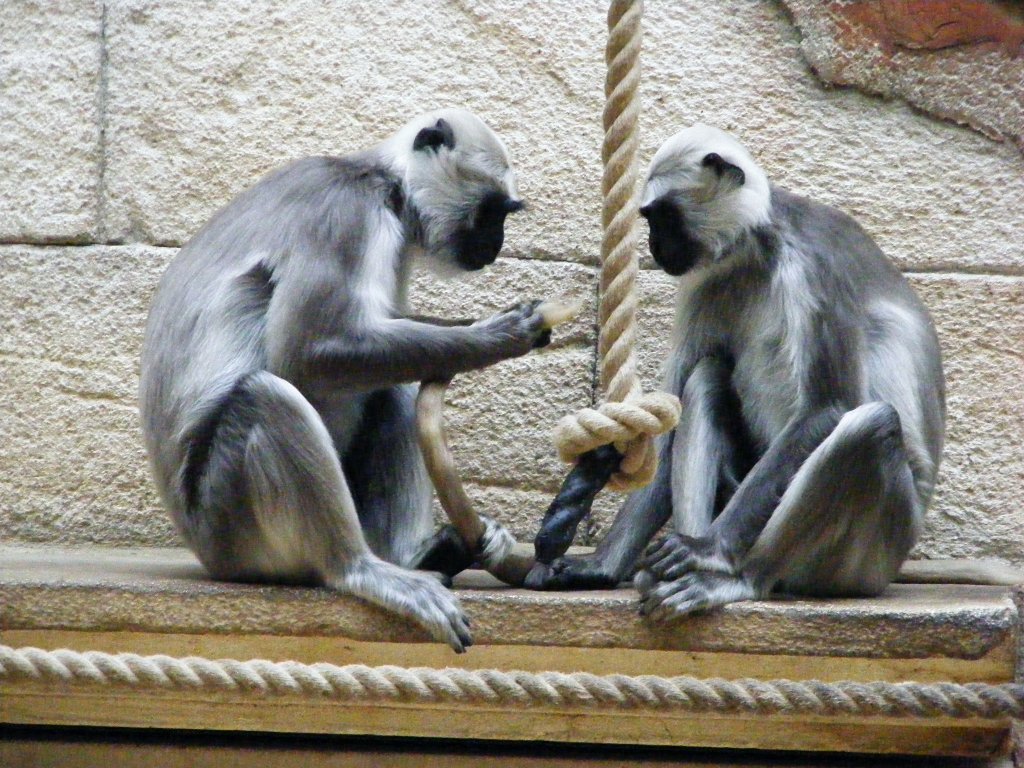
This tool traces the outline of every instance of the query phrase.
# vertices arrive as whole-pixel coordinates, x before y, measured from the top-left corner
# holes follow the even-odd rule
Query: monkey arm
[[[376,388],[410,382],[447,380],[460,373],[486,367],[505,359],[522,355],[530,351],[542,334],[541,320],[527,304],[474,325],[445,327],[403,319],[389,319],[360,330],[313,342],[303,366],[307,376],[329,381],[334,386],[356,389]]]
[[[469,326],[474,324],[478,320],[471,318],[449,319],[423,315],[404,315],[402,318],[414,322],[443,327]]]

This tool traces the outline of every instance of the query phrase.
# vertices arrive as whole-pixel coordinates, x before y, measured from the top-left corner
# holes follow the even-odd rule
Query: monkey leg
[[[713,546],[715,536],[732,536],[729,527],[751,520],[728,508],[710,529],[706,539],[673,535],[653,546],[636,581],[642,597],[641,612],[657,620],[671,620],[731,602],[765,596],[774,588],[821,596],[878,594],[892,581],[919,533],[922,513],[904,447],[898,413],[887,403],[869,403],[844,414],[838,424],[799,467],[764,526],[736,566],[723,558]]]
[[[607,483],[621,462],[622,456],[612,445],[606,445],[581,455],[575,467],[569,472],[558,493],[546,512],[535,540],[536,560],[548,564],[566,551],[574,539],[579,523],[590,513],[595,496]]]
[[[380,558],[407,567],[423,542],[430,538],[434,528],[431,510],[432,488],[422,459],[415,432],[415,413],[416,385],[402,385],[372,392],[364,402],[360,424],[342,459],[342,465],[352,493],[364,534],[371,548]]]
[[[539,563],[526,578],[526,586],[533,589],[556,590],[585,589],[611,589],[630,576],[636,560],[647,542],[671,516],[670,477],[671,469],[669,460],[673,433],[665,433],[656,439],[659,461],[656,477],[649,485],[631,494],[617,515],[610,529],[593,554],[577,556],[567,555],[558,558],[546,567]]]
[[[420,623],[435,638],[462,652],[471,642],[466,620],[455,598],[432,576],[405,570],[376,557],[365,540],[346,479],[328,431],[314,408],[289,382],[262,371],[240,380],[225,405],[209,447],[205,472],[197,482],[195,503],[190,518],[204,521],[195,538],[197,555],[215,577],[232,580],[267,581],[316,581],[337,590],[350,593]]]
[[[673,528],[680,534],[697,536],[705,533],[715,517],[727,503],[753,464],[753,448],[742,422],[741,404],[731,384],[732,366],[716,355],[700,359],[680,393],[683,410],[675,435],[671,457],[672,509]]]

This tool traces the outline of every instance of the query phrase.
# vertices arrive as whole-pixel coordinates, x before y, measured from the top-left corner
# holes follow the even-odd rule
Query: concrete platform
[[[893,585],[881,598],[832,601],[802,599],[741,603],[668,629],[650,626],[636,614],[636,595],[630,590],[552,594],[503,588],[483,573],[469,573],[456,582],[460,598],[473,623],[476,645],[461,657],[427,639],[418,628],[361,602],[320,589],[226,584],[208,581],[190,554],[182,550],[74,549],[0,547],[0,645],[222,658],[418,667],[578,672],[609,674],[838,681],[1013,682],[1019,642],[1019,614],[1010,588],[958,585]],[[1009,720],[770,715],[718,715],[560,707],[513,708],[472,704],[358,703],[235,692],[167,691],[13,682],[0,676],[0,724],[82,726],[415,737],[977,756],[1004,755],[1009,749]]]

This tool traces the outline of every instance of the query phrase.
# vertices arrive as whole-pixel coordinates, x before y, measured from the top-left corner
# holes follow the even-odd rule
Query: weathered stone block
[[[86,541],[119,544],[141,543],[168,544],[177,540],[149,482],[136,411],[138,355],[149,297],[173,250],[139,247],[42,248],[11,246],[0,249],[0,378],[5,382],[0,394],[0,467],[0,538],[27,541]]]
[[[97,234],[102,157],[100,135],[102,2],[94,0],[72,3],[55,3],[42,0],[13,0],[0,4],[0,204],[0,241],[79,241],[94,239]]]
[[[507,243],[514,253],[570,260],[594,260],[598,235],[601,75],[586,80],[593,93],[588,104],[561,76],[559,48],[544,52],[527,35],[507,32],[505,20],[523,15],[573,31],[570,47],[582,46],[600,67],[603,16],[535,2],[526,14],[503,9],[498,25],[450,0],[432,0],[424,4],[325,5],[317,2],[201,5],[132,0],[110,8],[108,27],[110,77],[108,163],[111,232],[117,236],[166,243],[183,243],[214,210],[270,168],[295,157],[315,153],[340,154],[372,145],[419,112],[447,105],[465,106],[478,112],[505,139],[519,171],[521,192],[535,209],[512,220]],[[574,213],[582,207],[584,225],[560,213],[570,189]]]
[[[801,60],[801,36],[777,4],[732,0],[726,3],[651,3],[645,10],[643,145],[645,162],[661,142],[677,129],[701,120],[733,132],[745,143],[773,181],[793,191],[839,207],[854,216],[902,268],[1020,269],[1020,232],[1024,231],[1024,159],[1013,145],[995,143],[970,130],[934,120],[899,103],[883,101],[852,90],[825,90]]]
[[[859,0],[855,2],[826,4],[805,0],[785,0],[803,36],[800,48],[817,74],[826,82],[859,87],[870,92],[900,97],[930,113],[971,126],[992,137],[1017,141],[1024,150],[1024,90],[1020,87],[1024,74],[1024,13],[999,0],[930,0],[924,3],[901,0]]]
[[[506,139],[520,169],[522,189],[535,208],[509,227],[513,253],[594,263],[598,247],[600,122],[605,5],[600,3],[566,5],[532,2],[515,9],[496,2],[474,2],[465,7],[439,0],[414,9],[403,5],[324,8],[315,4],[197,7],[135,0],[109,11],[110,81],[107,180],[112,234],[170,244],[184,241],[212,211],[271,167],[295,156],[317,152],[339,153],[372,144],[415,112],[444,103],[463,104],[482,113]],[[801,60],[800,35],[776,5],[735,0],[728,4],[653,4],[646,10],[643,95],[642,164],[666,137],[696,120],[709,121],[739,134],[777,182],[844,208],[856,215],[902,266],[1013,268],[1019,260],[1011,237],[1024,226],[1024,212],[1016,203],[1024,194],[1024,161],[1014,148],[854,91],[826,91]]]
[[[961,557],[997,556],[1018,564],[1024,563],[1024,518],[1022,514],[1021,489],[1024,485],[1024,360],[1021,356],[1021,341],[1024,337],[1024,278],[947,275],[913,275],[911,281],[929,307],[939,330],[947,382],[947,435],[938,488],[919,550],[928,556]]]

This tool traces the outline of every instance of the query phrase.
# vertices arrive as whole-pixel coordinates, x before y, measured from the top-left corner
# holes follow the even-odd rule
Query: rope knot
[[[560,420],[554,429],[554,442],[562,460],[569,463],[576,461],[582,454],[611,443],[624,455],[619,468],[608,484],[611,489],[622,491],[635,490],[649,483],[655,475],[658,457],[653,445],[653,437],[669,431],[675,427],[681,415],[681,405],[678,398],[666,392],[652,392],[632,397],[624,402],[606,402],[596,409],[586,408]]]

